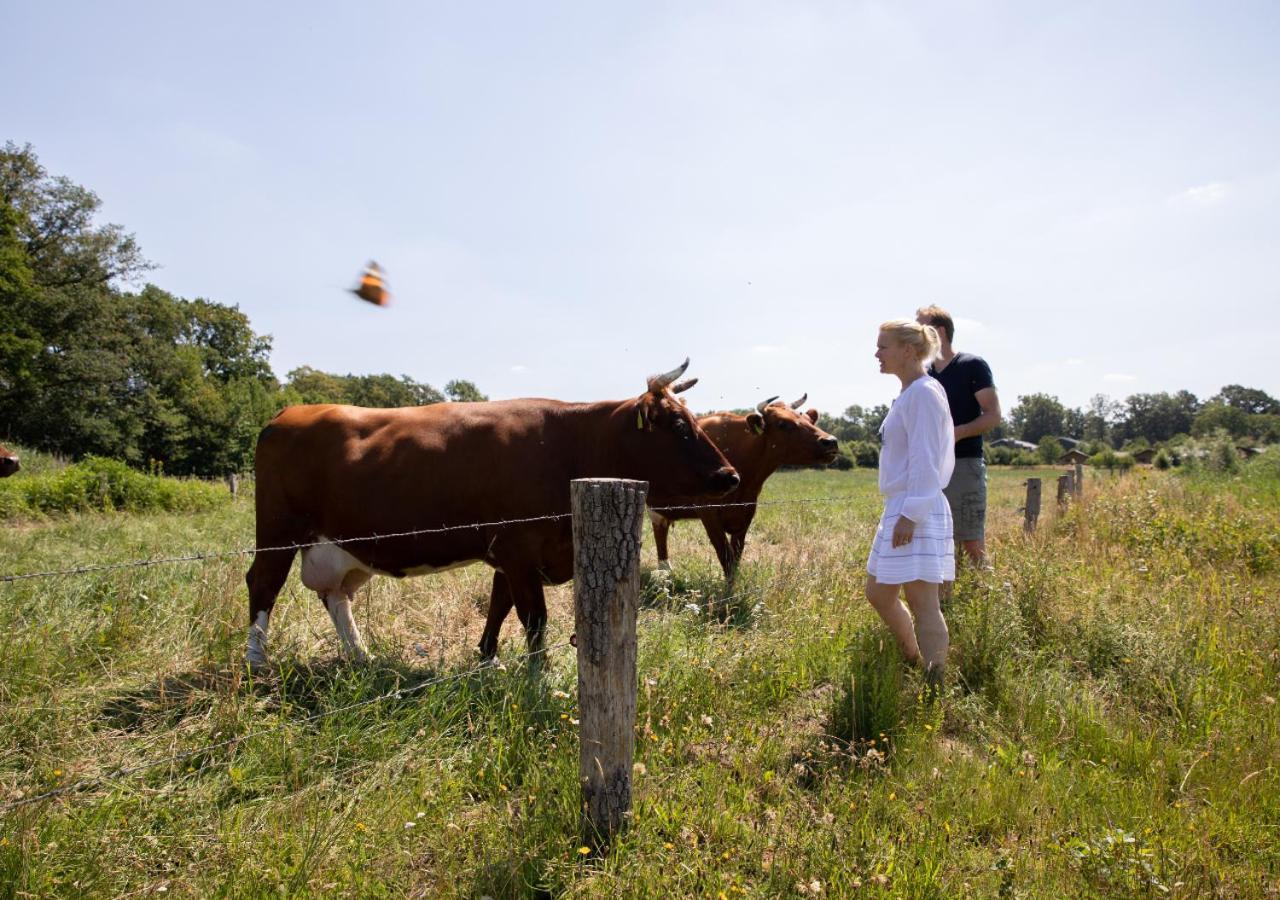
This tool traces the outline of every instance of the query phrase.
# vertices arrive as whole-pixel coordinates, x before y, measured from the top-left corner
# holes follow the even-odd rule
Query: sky
[[[1082,406],[1094,395],[1189,389],[1204,399],[1231,382],[1280,394],[1280,3],[1028,2],[433,3],[0,2],[7,31],[0,60],[0,139],[32,144],[47,170],[93,189],[103,201],[102,220],[123,224],[158,267],[148,279],[176,295],[237,305],[273,342],[272,365],[279,377],[302,365],[339,373],[393,373],[436,385],[468,378],[493,398],[621,399],[643,391],[645,377],[691,358],[694,409],[745,407],[776,393],[832,412],[890,401],[899,387],[873,360],[878,324],[936,302],[957,318],[956,348],[988,359],[1007,410],[1020,395],[1041,391]],[[345,293],[369,258],[386,269],[394,305],[378,309]]]

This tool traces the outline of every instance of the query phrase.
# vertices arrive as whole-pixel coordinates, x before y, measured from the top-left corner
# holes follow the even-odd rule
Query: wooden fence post
[[[233,499],[237,496],[238,490],[238,475],[235,473],[231,473],[227,475],[226,479],[230,494]]]
[[[1057,503],[1059,507],[1065,507],[1068,502],[1068,498],[1073,494],[1072,473],[1067,473],[1057,477]]]
[[[1026,482],[1026,503],[1024,509],[1025,514],[1024,531],[1028,533],[1034,532],[1040,512],[1041,496],[1041,478],[1029,478]]]
[[[641,537],[648,483],[618,479],[582,479],[571,481],[571,503],[574,550],[574,593],[578,664],[578,698],[580,713],[580,774],[582,793],[582,828],[584,840],[599,850],[623,827],[630,814],[637,688],[636,661],[636,625]]]
[[[1084,493],[1083,489],[1084,477],[1083,462],[1077,461],[1074,467],[1074,493],[1077,500],[1083,498]]]

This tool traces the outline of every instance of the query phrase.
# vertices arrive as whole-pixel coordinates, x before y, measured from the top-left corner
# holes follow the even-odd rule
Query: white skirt
[[[886,506],[875,535],[867,563],[867,571],[879,584],[901,584],[916,580],[934,583],[955,580],[954,531],[950,507],[944,495],[939,491],[924,522],[916,524],[911,542],[896,548],[892,547],[892,533],[905,500],[905,495],[897,495],[887,499]]]

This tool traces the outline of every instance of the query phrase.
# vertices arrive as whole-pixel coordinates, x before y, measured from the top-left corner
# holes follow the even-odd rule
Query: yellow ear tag
[[[644,430],[644,423],[642,411],[637,410],[637,430]]]
[[[752,423],[750,427],[752,432],[756,434],[762,434],[764,430],[763,424]]]

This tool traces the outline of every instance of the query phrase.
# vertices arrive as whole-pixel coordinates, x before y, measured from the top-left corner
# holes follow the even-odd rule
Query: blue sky
[[[1277,3],[685,3],[339,4],[5,3],[2,139],[33,143],[45,166],[99,192],[106,219],[126,225],[160,268],[151,279],[176,294],[238,304],[273,342],[277,375],[304,364],[335,372],[392,372],[435,384],[468,377],[493,397],[621,398],[641,391],[644,375],[692,357],[694,408],[749,406],[766,395],[809,396],[824,411],[885,402],[897,391],[873,360],[876,325],[935,301],[958,317],[957,347],[987,356],[1006,404],[1037,390],[1083,405],[1092,394],[1191,389],[1203,398],[1230,382],[1280,392],[1275,360],[1280,324],[1280,7]],[[342,293],[369,257],[385,266],[397,301],[379,310]]]

